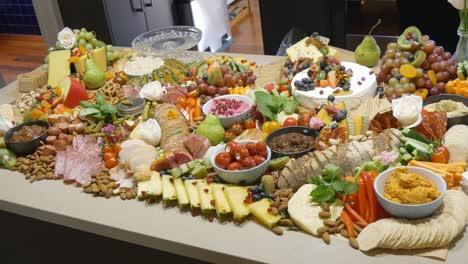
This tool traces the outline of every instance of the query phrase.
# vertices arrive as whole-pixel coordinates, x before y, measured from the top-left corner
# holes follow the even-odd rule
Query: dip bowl
[[[5,142],[8,149],[12,150],[15,154],[19,156],[26,155],[33,153],[40,145],[41,147],[41,142],[47,138],[48,134],[49,123],[39,120],[25,122],[12,128],[6,132],[5,137]],[[42,126],[46,128],[45,132],[39,136],[31,140],[22,142],[12,142],[11,140],[14,133],[20,129],[25,126],[31,126],[36,125]]]
[[[427,217],[431,215],[442,205],[443,199],[446,193],[447,187],[445,180],[439,175],[429,170],[422,168],[411,166],[402,166],[401,168],[407,168],[409,172],[416,173],[434,183],[437,189],[441,194],[439,197],[431,202],[422,204],[400,204],[387,199],[383,195],[386,182],[387,183],[389,176],[396,168],[389,169],[379,174],[374,181],[374,187],[377,198],[379,202],[386,211],[393,216],[403,218],[414,219]]]
[[[223,169],[216,165],[215,159],[217,155],[225,150],[225,144],[221,144],[223,145],[218,145],[212,155],[210,160],[212,164],[214,170],[221,179],[228,183],[244,185],[249,185],[255,183],[265,172],[268,168],[269,163],[271,159],[271,150],[267,145],[267,155],[265,161],[259,165],[255,167],[249,169],[237,170],[227,170]],[[237,140],[235,141],[241,144],[245,144],[248,142],[258,142],[253,140]]]
[[[229,116],[224,117],[218,116],[220,120],[221,123],[225,129],[227,129],[231,128],[233,124],[237,123],[241,123],[243,120],[247,119],[251,110],[253,106],[253,102],[249,97],[241,95],[237,95],[231,94],[233,95],[224,95],[216,97],[210,100],[204,104],[202,109],[204,114],[207,115],[211,113],[211,110],[212,104],[216,102],[216,100],[223,99],[233,99],[242,101],[248,104],[248,107],[243,111],[239,113]]]
[[[284,127],[276,130],[269,134],[266,139],[266,144],[271,150],[273,158],[276,158],[284,156],[288,156],[292,158],[296,158],[301,156],[315,149],[315,144],[314,144],[308,148],[301,151],[293,152],[282,152],[274,150],[271,146],[272,140],[276,137],[289,133],[299,133],[311,137],[315,140],[319,135],[315,130],[309,127],[301,126],[287,126],[289,127]]]
[[[441,95],[436,95],[428,97],[428,98],[423,101],[423,106],[439,102],[443,100],[450,100],[463,103],[464,105],[468,107],[468,97],[460,96],[461,95],[447,94],[439,94]],[[447,129],[455,125],[460,124],[468,125],[468,114],[465,115],[456,117],[447,118]]]

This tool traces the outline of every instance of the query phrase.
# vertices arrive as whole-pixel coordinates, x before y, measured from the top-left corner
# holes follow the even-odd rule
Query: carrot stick
[[[359,213],[362,217],[366,219],[367,217],[367,211],[368,205],[366,195],[366,190],[364,182],[365,181],[361,178],[363,177],[359,177],[358,188],[358,194],[359,210],[360,208]]]
[[[371,177],[367,172],[363,172],[362,176],[364,177],[365,186],[366,186],[367,193],[369,204],[369,215],[368,222],[372,223],[376,221],[376,203],[377,203],[373,186],[373,183]]]
[[[345,226],[348,232],[349,237],[355,237],[355,233],[353,223],[350,217],[346,212],[347,211],[343,211],[340,217],[340,218]]]
[[[194,108],[192,107],[191,106],[188,110],[189,116],[189,120],[190,124],[193,124],[194,122]]]
[[[356,219],[354,220],[356,220],[362,223],[366,226],[369,224],[353,209],[352,208],[349,203],[346,203],[345,205],[345,209],[347,213],[350,213],[348,214]]]
[[[443,175],[450,174],[452,174],[443,170],[438,169],[432,166],[428,165],[425,164],[414,160],[412,160],[407,164],[410,166],[415,166],[427,169],[432,171]]]

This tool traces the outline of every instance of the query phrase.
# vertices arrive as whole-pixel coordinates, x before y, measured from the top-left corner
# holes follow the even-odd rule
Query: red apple
[[[62,90],[62,94],[64,99],[64,105],[69,108],[73,108],[79,105],[80,101],[84,101],[88,100],[88,95],[85,86],[82,85],[82,83],[75,79],[68,76],[59,82],[59,86]]]

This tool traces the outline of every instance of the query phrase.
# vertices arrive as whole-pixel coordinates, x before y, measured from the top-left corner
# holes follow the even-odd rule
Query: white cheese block
[[[317,186],[313,184],[306,184],[301,187],[291,198],[288,203],[288,212],[290,217],[298,227],[299,227],[304,231],[317,237],[317,229],[324,226],[323,221],[319,216],[320,211],[322,211],[320,206],[316,203],[312,203],[311,200],[310,194]],[[340,216],[343,209],[343,205],[341,200],[335,200],[337,201],[330,206],[331,219],[334,220]]]
[[[319,59],[323,57],[323,55],[315,45],[306,45],[306,41],[308,37],[306,37],[292,46],[287,49],[287,54],[289,58],[293,61],[295,61],[299,59],[300,58],[308,58],[313,59],[314,62],[318,61]],[[334,57],[338,55],[338,51],[329,46],[328,45],[329,52],[328,56],[332,56]]]

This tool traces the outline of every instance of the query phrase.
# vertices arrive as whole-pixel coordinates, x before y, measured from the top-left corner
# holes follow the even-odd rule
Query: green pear
[[[105,84],[106,80],[105,79],[105,73],[97,66],[93,60],[88,58],[86,61],[85,66],[85,72],[83,76],[83,81],[88,89],[97,89],[101,87]]]
[[[356,48],[355,53],[355,59],[358,64],[369,67],[376,65],[380,57],[381,51],[375,40],[371,35],[373,30],[380,24],[381,20],[379,19],[377,23],[372,27],[368,35],[364,37],[360,45]]]

